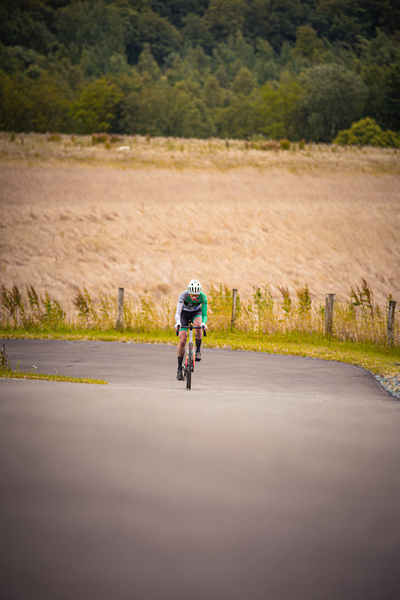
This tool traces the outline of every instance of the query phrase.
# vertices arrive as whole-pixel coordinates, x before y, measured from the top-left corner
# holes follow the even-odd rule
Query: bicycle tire
[[[191,345],[189,343],[188,354],[186,377],[186,387],[189,391],[191,388],[191,384],[192,364],[193,360],[192,357],[192,353],[193,353]]]

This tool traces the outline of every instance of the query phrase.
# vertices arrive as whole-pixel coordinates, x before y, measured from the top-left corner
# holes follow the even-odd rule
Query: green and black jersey
[[[192,300],[188,291],[188,289],[180,294],[178,301],[176,314],[175,317],[177,324],[181,322],[181,315],[183,310],[187,313],[192,313],[187,316],[201,316],[203,324],[207,322],[207,303],[208,305],[207,297],[202,291],[196,300]]]

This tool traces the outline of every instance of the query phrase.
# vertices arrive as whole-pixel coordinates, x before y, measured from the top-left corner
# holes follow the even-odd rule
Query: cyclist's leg
[[[197,362],[201,361],[201,346],[203,333],[202,329],[196,329],[195,332],[196,348],[195,359]],[[194,326],[199,327],[200,327],[202,322],[202,318],[201,315],[197,315],[194,319],[193,322]]]
[[[185,314],[185,311],[182,311],[181,316],[181,328],[179,332],[179,341],[177,349],[178,368],[177,373],[177,380],[183,380],[182,367],[183,357],[184,357],[187,338],[187,331],[188,321],[187,314]]]
[[[185,351],[185,347],[187,339],[187,330],[182,330],[182,328],[179,332],[179,341],[178,345],[177,352],[178,357],[183,357]]]
[[[183,357],[185,351],[185,347],[187,339],[187,329],[189,324],[190,318],[190,313],[182,309],[181,318],[181,327],[179,331],[179,341],[178,345],[177,352],[178,357]]]
[[[202,322],[202,318],[201,314],[196,314],[196,315],[193,320],[193,325],[196,327],[201,327]],[[195,332],[195,338],[201,340],[203,335],[203,333],[202,329],[196,329]]]

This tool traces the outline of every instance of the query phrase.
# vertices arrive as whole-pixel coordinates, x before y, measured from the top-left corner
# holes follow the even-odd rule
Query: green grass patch
[[[0,352],[0,379],[28,379],[67,382],[72,383],[82,383],[93,384],[108,385],[107,381],[89,378],[85,378],[68,376],[57,374],[45,374],[37,373],[34,366],[27,372],[20,371],[19,360],[17,362],[16,368],[12,370],[10,362],[5,352],[4,344]]]
[[[66,376],[58,374],[51,375],[45,374],[41,374],[30,372],[25,372],[13,370],[8,370],[0,369],[0,379],[20,379],[41,380],[62,382],[77,383],[93,384],[108,385],[107,381],[88,378],[82,378]]]
[[[359,366],[376,375],[383,376],[398,376],[400,372],[400,348],[380,345],[368,341],[360,342],[339,340],[333,336],[327,337],[322,334],[294,331],[283,333],[264,334],[260,332],[245,332],[237,330],[209,331],[203,342],[204,347],[234,350],[263,352],[272,354],[289,355],[336,361]],[[38,328],[25,329],[8,327],[0,330],[0,338],[9,339],[50,339],[112,341],[136,343],[148,343],[177,345],[177,338],[173,329],[155,329],[151,331],[114,330],[86,329],[63,326],[54,329]]]
[[[253,333],[234,332],[223,335],[217,334],[213,337],[212,346],[235,350],[256,351],[274,354],[300,356],[326,360],[332,360],[362,367],[375,375],[386,376],[397,376],[400,372],[400,348],[376,345],[370,342],[356,342],[339,340],[333,337],[326,337],[320,334],[298,332],[280,333],[268,335]]]

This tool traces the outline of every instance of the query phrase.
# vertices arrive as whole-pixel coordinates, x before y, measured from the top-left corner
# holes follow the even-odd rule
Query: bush
[[[271,140],[264,143],[259,146],[259,149],[267,151],[272,151],[270,150],[278,151],[280,148],[280,146],[278,142],[274,140]],[[256,147],[257,146],[252,145],[252,147]]]
[[[400,148],[400,135],[392,131],[383,131],[375,120],[368,117],[353,124],[350,129],[340,131],[334,141],[335,144],[344,145],[368,145],[378,147],[391,147]]]
[[[291,144],[289,140],[285,139],[281,139],[279,143],[282,150],[290,150]]]

